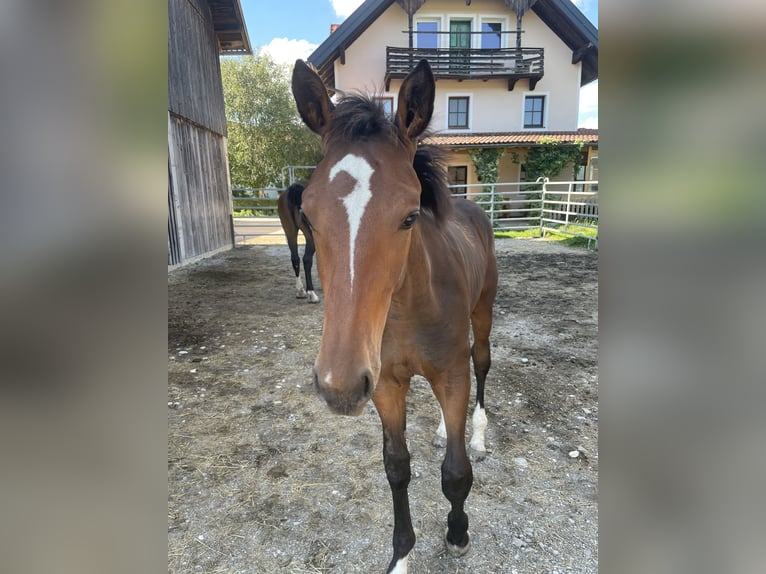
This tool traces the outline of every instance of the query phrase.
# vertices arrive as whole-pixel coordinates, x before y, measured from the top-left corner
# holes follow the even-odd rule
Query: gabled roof
[[[530,8],[573,51],[573,62],[582,61],[581,85],[587,84],[598,78],[598,31],[571,0],[539,0]],[[316,67],[327,87],[334,87],[334,61],[387,9],[393,4],[396,0],[366,0],[308,57],[308,61]]]
[[[218,40],[220,54],[235,55],[253,54],[241,7],[240,0],[207,0],[211,12],[215,34]]]
[[[580,141],[587,145],[598,145],[598,129],[579,128],[575,131],[522,132],[486,133],[460,134],[436,134],[424,138],[423,143],[454,148],[487,147],[521,147],[539,144],[543,138],[555,140],[560,143],[574,143]]]

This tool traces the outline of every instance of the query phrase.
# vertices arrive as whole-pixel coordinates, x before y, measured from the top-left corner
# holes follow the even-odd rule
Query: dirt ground
[[[332,416],[310,385],[310,373],[320,340],[323,306],[296,299],[288,251],[285,245],[257,245],[238,248],[168,274],[168,418],[168,571],[172,573],[383,573],[391,557],[392,507],[382,461],[382,436],[377,415],[371,402],[359,418]],[[597,573],[598,378],[597,349],[597,253],[544,241],[506,239],[495,242],[501,274],[492,338],[493,363],[487,382],[487,458],[473,462],[474,484],[466,504],[472,539],[470,553],[458,559],[447,555],[443,542],[448,504],[440,489],[440,465],[445,451],[430,443],[439,421],[439,411],[426,381],[415,378],[408,399],[408,438],[414,472],[409,492],[417,541],[408,561],[412,573]]]

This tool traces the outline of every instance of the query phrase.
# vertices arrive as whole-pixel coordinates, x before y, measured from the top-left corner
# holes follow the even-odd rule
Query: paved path
[[[238,218],[234,217],[235,243],[238,245],[286,245],[286,239],[278,217],[272,216],[260,216],[258,217]],[[306,243],[301,232],[298,235],[298,243],[302,245]]]

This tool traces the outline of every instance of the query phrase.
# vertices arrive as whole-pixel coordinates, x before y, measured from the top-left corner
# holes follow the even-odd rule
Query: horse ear
[[[324,134],[330,122],[330,115],[334,107],[328,95],[327,90],[318,74],[302,60],[296,60],[292,76],[292,91],[299,112],[304,122],[311,130],[320,135]]]
[[[408,75],[403,82],[398,94],[397,123],[400,131],[408,140],[413,141],[425,131],[431,119],[435,94],[435,82],[431,68],[427,61],[423,59],[418,64]]]

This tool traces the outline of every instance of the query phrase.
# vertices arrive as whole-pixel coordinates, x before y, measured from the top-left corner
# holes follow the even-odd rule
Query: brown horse
[[[311,230],[303,219],[301,211],[302,194],[307,184],[305,179],[294,183],[278,197],[278,213],[291,255],[291,261],[296,279],[296,298],[307,298],[309,303],[318,303],[319,299],[314,289],[311,275],[315,246]],[[304,234],[305,244],[303,259],[306,285],[305,289],[300,277],[300,266],[301,260],[299,255],[297,239],[299,230]]]
[[[313,373],[313,384],[335,414],[358,415],[371,397],[382,422],[384,466],[394,500],[393,556],[387,572],[406,572],[408,555],[415,542],[407,491],[411,476],[410,458],[405,439],[405,400],[412,376],[419,373],[428,380],[441,407],[446,435],[446,452],[442,467],[442,491],[452,506],[447,518],[446,545],[451,554],[462,555],[469,547],[468,519],[463,507],[473,482],[472,468],[466,451],[465,432],[470,389],[470,356],[473,360],[478,389],[472,446],[481,453],[484,449],[484,382],[490,366],[489,336],[498,277],[492,228],[483,210],[469,201],[452,199],[446,184],[446,173],[431,149],[417,144],[433,113],[435,83],[428,61],[422,60],[401,84],[395,118],[389,119],[373,99],[358,95],[346,96],[334,106],[319,76],[299,59],[293,71],[292,88],[299,112],[307,126],[322,137],[324,155],[303,194],[302,209],[315,239],[325,297],[323,334]],[[475,343],[469,344],[471,324]]]

